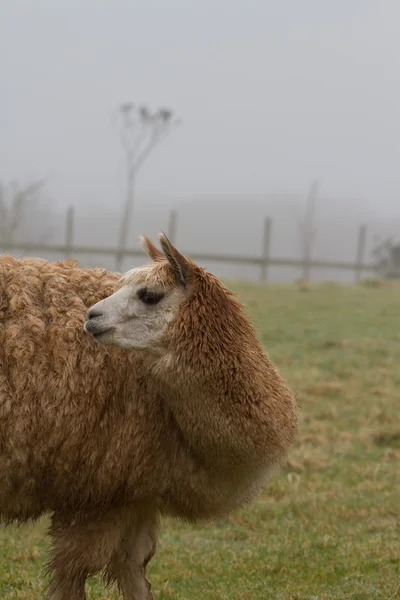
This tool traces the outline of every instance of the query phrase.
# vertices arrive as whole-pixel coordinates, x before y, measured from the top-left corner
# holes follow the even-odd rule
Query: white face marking
[[[116,345],[120,347],[161,352],[163,335],[168,325],[174,318],[185,295],[184,290],[178,287],[164,289],[159,283],[152,283],[151,272],[151,267],[141,267],[131,271],[125,275],[122,281],[126,281],[125,285],[115,293],[91,307],[88,312],[88,319],[84,326],[86,332],[92,334],[99,343]]]

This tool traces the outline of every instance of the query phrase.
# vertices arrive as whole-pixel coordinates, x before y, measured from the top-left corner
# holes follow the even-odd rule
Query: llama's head
[[[200,268],[178,252],[165,235],[160,233],[159,239],[163,252],[157,249],[147,237],[141,237],[143,249],[152,260],[150,264],[128,271],[121,279],[122,286],[115,293],[92,306],[88,311],[84,330],[101,343],[139,350],[152,350],[158,352],[163,350],[165,335],[168,326],[175,318],[182,303],[191,295],[196,279],[196,272],[201,272]]]

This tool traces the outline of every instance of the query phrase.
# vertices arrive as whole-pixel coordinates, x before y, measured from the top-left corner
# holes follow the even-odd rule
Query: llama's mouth
[[[104,330],[94,332],[91,334],[95,339],[99,339],[100,338],[104,335],[110,331],[111,331],[111,328],[106,328],[108,329],[102,329]]]
[[[112,327],[102,327],[96,324],[93,320],[90,320],[85,322],[84,327],[84,331],[89,334],[95,339],[97,340],[99,339],[107,333],[111,331]]]

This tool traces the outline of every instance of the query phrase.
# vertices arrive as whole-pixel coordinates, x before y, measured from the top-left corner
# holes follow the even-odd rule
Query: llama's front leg
[[[66,579],[59,573],[55,571],[45,600],[86,600],[85,589],[85,577],[82,578]]]
[[[63,519],[53,518],[50,533],[53,539],[54,546],[49,569],[52,575],[47,595],[46,600],[85,600],[85,583],[87,578],[101,571],[109,562],[111,557],[120,544],[122,529],[120,520],[111,515],[99,521],[80,519]]]
[[[146,578],[146,567],[156,551],[158,528],[158,518],[154,515],[137,515],[134,521],[127,524],[118,549],[113,555],[109,565],[107,566],[106,577],[109,580],[116,580],[125,600],[153,600],[153,596],[151,592],[151,584]]]

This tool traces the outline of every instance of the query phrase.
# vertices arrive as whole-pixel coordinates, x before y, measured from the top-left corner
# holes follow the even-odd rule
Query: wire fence
[[[264,224],[262,245],[263,251],[260,256],[245,256],[229,254],[200,253],[180,250],[195,261],[206,263],[215,262],[259,267],[259,282],[267,282],[269,267],[275,266],[282,267],[294,267],[299,269],[303,279],[307,279],[309,274],[313,268],[320,268],[352,271],[354,275],[354,281],[358,283],[363,273],[378,274],[378,265],[365,262],[367,232],[367,228],[364,224],[359,227],[356,256],[354,262],[320,260],[307,257],[301,258],[289,258],[275,257],[270,254],[273,221],[266,217]],[[40,254],[61,255],[66,258],[73,258],[79,255],[107,255],[114,258],[116,262],[126,257],[139,257],[143,256],[142,250],[117,247],[77,245],[74,242],[74,208],[70,207],[66,214],[64,243],[57,244],[11,242],[5,243],[0,241],[0,250],[7,252],[16,252],[30,254],[34,253]],[[167,234],[173,244],[176,239],[178,214],[172,210],[169,217]]]

